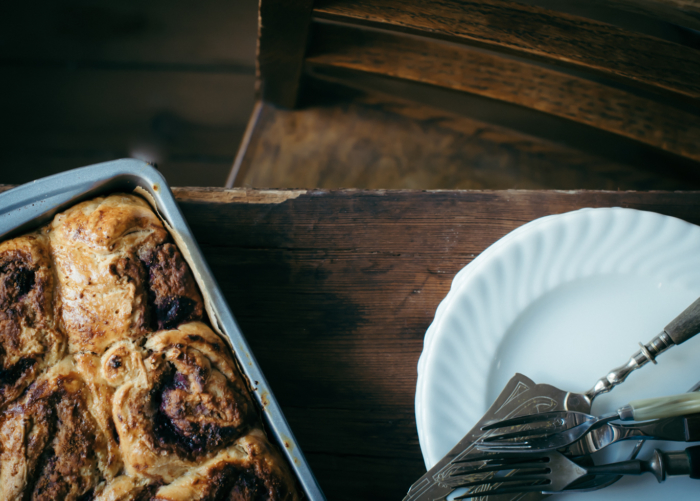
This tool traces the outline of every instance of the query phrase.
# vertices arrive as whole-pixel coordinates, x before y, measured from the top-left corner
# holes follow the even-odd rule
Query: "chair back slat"
[[[261,187],[470,188],[536,187],[542,188],[700,189],[700,0],[401,0],[261,0],[258,51],[258,104],[228,183]]]
[[[589,80],[471,48],[422,39],[337,25],[319,23],[314,27],[311,47],[305,62],[311,67],[341,68],[389,76],[466,92],[530,108],[627,137],[666,151],[700,162],[700,117],[672,106]]]
[[[611,78],[629,81],[652,89],[663,90],[692,98],[700,98],[700,51],[635,32],[624,30],[612,25],[506,0],[454,1],[428,0],[321,0],[314,4],[314,16],[335,21],[361,23],[385,29],[397,30],[500,50],[523,56],[597,72]]]
[[[303,60],[305,52],[313,4],[313,0],[265,0],[260,3],[260,20],[258,26],[257,72],[257,93],[262,99],[290,109],[295,106],[299,91],[299,87],[302,76]]]

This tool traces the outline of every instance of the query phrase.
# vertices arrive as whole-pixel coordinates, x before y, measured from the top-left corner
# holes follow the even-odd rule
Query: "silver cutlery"
[[[522,374],[516,374],[507,384],[481,420],[439,461],[410,487],[403,501],[431,501],[435,499],[442,499],[454,491],[456,487],[450,475],[457,466],[455,462],[469,457],[478,451],[474,446],[483,436],[482,426],[497,419],[507,419],[511,417],[538,412],[543,409],[562,409],[590,413],[593,399],[625,381],[629,374],[650,362],[656,363],[656,357],[673,346],[685,342],[700,332],[700,299],[698,299],[666,326],[662,332],[645,345],[640,344],[640,350],[633,355],[627,363],[611,371],[597,382],[588,392],[580,394],[565,391],[546,384],[537,384]]]
[[[477,443],[477,448],[485,452],[538,452],[559,449],[570,445],[580,439],[590,430],[616,420],[631,421],[629,420],[642,421],[696,413],[700,412],[700,393],[686,393],[677,395],[632,401],[615,412],[596,417],[588,414],[572,411],[557,411],[534,414],[498,421],[482,427],[483,431],[533,424],[542,424],[542,427],[487,436]]]
[[[452,477],[457,481],[456,486],[470,489],[467,493],[453,499],[465,499],[480,496],[534,492],[549,494],[561,492],[574,485],[578,481],[590,476],[629,475],[640,475],[651,472],[661,483],[669,476],[687,475],[695,479],[700,479],[700,446],[694,446],[681,451],[666,452],[656,449],[651,460],[630,460],[603,465],[583,466],[556,451],[540,454],[506,454],[495,457],[489,456],[466,458],[456,463],[464,463],[465,467],[452,471]],[[466,463],[480,462],[479,467],[470,466]]]
[[[591,430],[580,439],[562,450],[566,456],[575,458],[592,454],[614,443],[629,440],[655,440],[685,442],[700,442],[700,413],[694,415],[660,419],[648,422],[630,425],[622,425],[614,423],[609,423],[598,428]]]

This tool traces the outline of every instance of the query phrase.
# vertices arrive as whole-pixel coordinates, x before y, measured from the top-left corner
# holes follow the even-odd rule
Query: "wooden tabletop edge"
[[[172,191],[178,202],[227,203],[254,204],[278,204],[304,196],[312,197],[335,196],[403,196],[412,196],[424,194],[464,195],[475,194],[489,194],[502,196],[510,194],[524,196],[542,194],[585,195],[598,194],[640,194],[667,195],[674,194],[691,196],[700,194],[700,191],[673,191],[651,190],[647,191],[621,190],[549,190],[518,189],[496,190],[452,189],[422,190],[412,189],[377,189],[373,190],[361,189],[266,189],[207,187],[171,187]],[[14,185],[0,184],[0,193],[15,187]]]

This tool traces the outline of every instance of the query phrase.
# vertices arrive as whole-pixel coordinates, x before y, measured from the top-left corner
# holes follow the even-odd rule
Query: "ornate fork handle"
[[[641,349],[632,356],[627,363],[610,371],[606,376],[598,380],[594,386],[589,391],[585,393],[586,398],[591,401],[600,394],[609,392],[616,386],[624,382],[629,375],[634,371],[644,366],[649,362],[657,363],[655,359],[657,356],[676,344],[664,330],[645,345],[640,344]]]
[[[645,345],[640,343],[640,350],[631,357],[627,363],[611,371],[597,382],[585,395],[590,403],[595,397],[610,390],[624,381],[630,373],[650,362],[656,363],[656,357],[671,347],[682,343],[696,335],[700,330],[700,299],[699,298],[666,326],[662,332]]]

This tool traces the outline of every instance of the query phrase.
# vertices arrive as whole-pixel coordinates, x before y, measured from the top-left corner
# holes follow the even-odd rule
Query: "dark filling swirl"
[[[262,478],[257,476],[255,470],[251,469],[241,469],[231,465],[226,465],[216,472],[212,484],[213,489],[210,495],[207,499],[214,501],[267,501],[271,499],[270,490]]]
[[[195,391],[186,377],[171,366],[159,386],[152,391],[151,396],[155,413],[153,417],[153,432],[157,445],[163,449],[176,452],[178,456],[191,460],[195,460],[206,454],[218,451],[232,444],[246,430],[246,421],[247,405],[239,405],[240,397],[229,386],[224,398],[214,398],[210,394]]]

